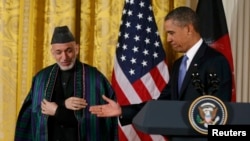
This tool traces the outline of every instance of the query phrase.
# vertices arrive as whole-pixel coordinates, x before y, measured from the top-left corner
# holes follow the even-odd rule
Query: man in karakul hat
[[[115,95],[109,82],[102,73],[95,68],[79,61],[77,58],[79,51],[79,47],[76,43],[74,37],[66,25],[54,29],[51,45],[52,45],[51,52],[56,61],[56,63],[41,70],[33,77],[32,86],[22,106],[18,116],[15,133],[15,141],[113,141],[118,140],[117,123],[117,118],[99,118],[92,115],[89,111],[89,106],[106,103],[101,97],[104,93],[108,97],[115,100]]]

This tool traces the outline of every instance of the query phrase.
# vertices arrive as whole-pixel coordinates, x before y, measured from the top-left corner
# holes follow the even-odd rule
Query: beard
[[[57,62],[57,63],[62,71],[66,71],[72,69],[74,66],[76,60],[76,56],[75,58],[73,58],[71,63],[69,64],[71,65],[65,66],[59,65],[61,64]]]

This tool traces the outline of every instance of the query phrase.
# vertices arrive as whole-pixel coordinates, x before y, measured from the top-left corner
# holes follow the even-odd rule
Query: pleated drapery
[[[79,60],[96,67],[110,80],[112,74],[114,55],[117,42],[120,23],[124,2],[124,0],[37,0],[4,0],[0,2],[0,90],[0,141],[9,141],[13,140],[14,130],[17,116],[24,99],[30,89],[32,77],[41,69],[55,62],[50,54],[50,42],[55,25],[56,26],[68,25],[76,37],[76,39],[80,46],[80,51]],[[168,54],[169,65],[179,56],[173,52],[166,44],[166,35],[163,27],[164,17],[171,8],[181,5],[185,5],[185,0],[152,0],[153,8],[156,20],[164,47]]]
[[[2,0],[0,3],[0,93],[0,141],[12,141],[13,139],[15,124],[20,107],[30,88],[32,77],[39,70],[55,62],[50,53],[50,42],[52,35],[55,26],[68,25],[72,31],[76,35],[76,39],[80,46],[80,53],[79,57],[81,61],[96,67],[110,80],[113,67],[115,50],[117,41],[124,0]],[[223,0],[228,27],[232,48],[235,72],[236,88],[236,102],[250,102],[250,57],[250,18],[249,14],[250,0]],[[164,17],[170,9],[182,5],[186,5],[195,8],[198,1],[188,0],[152,0],[152,3],[156,21],[163,45],[167,55],[168,65],[171,73],[171,66],[174,60],[181,55],[176,53],[166,44],[166,35],[163,27]]]

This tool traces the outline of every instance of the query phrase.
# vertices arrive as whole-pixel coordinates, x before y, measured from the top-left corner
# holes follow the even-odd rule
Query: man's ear
[[[51,46],[50,51],[53,56],[53,50]]]
[[[194,32],[194,28],[192,24],[188,24],[187,27],[187,31],[189,35],[193,33]]]
[[[79,44],[77,44],[75,45],[76,53],[77,54],[79,54],[79,50],[80,48]]]
[[[52,47],[51,47],[50,51],[53,58],[55,58],[54,51]]]

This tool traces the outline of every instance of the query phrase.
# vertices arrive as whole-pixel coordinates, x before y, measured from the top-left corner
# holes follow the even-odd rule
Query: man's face
[[[164,27],[167,34],[167,42],[171,45],[173,50],[179,52],[179,53],[183,53],[187,51],[190,47],[189,43],[190,41],[189,30],[190,30],[188,26],[181,26],[177,23],[179,22],[173,21],[171,18],[170,20],[166,20],[164,24]]]
[[[60,66],[61,70],[67,70],[71,69],[74,65],[76,59],[79,52],[79,48],[77,44],[73,41],[73,42],[64,43],[60,43],[52,44],[51,52],[57,63]]]

